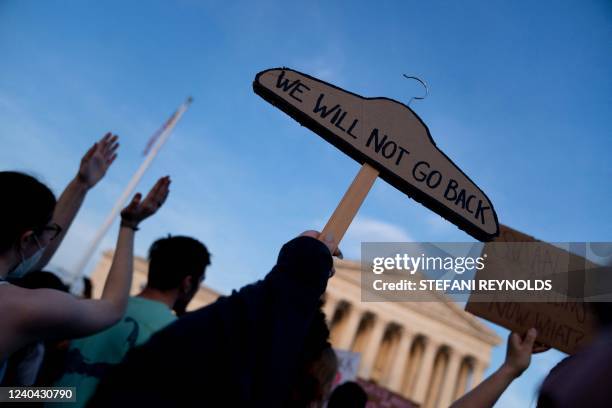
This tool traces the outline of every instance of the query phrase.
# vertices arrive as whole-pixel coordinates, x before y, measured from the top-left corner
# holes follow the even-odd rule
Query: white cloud
[[[426,220],[429,227],[436,232],[442,232],[455,229],[454,225],[437,214],[435,213],[430,213]]]
[[[342,45],[336,42],[326,43],[326,47],[318,54],[309,56],[309,58],[296,58],[293,62],[295,68],[305,73],[314,77],[340,86],[347,75],[344,69],[345,65],[345,56]]]
[[[311,75],[317,78],[325,80],[329,82],[334,82],[338,77],[338,69],[333,67],[325,62],[321,59],[316,59],[310,66]]]
[[[411,242],[412,238],[405,230],[398,226],[378,219],[360,216],[355,219],[349,228],[341,244],[341,248],[346,258],[353,259],[360,259],[361,242]]]
[[[398,242],[410,241],[412,239],[407,232],[398,226],[388,223],[384,221],[367,217],[357,217],[350,227],[347,233],[347,236],[352,236],[367,241],[377,242],[381,241]]]
[[[342,63],[336,58],[331,58],[331,59],[321,55],[308,59],[295,60],[294,65],[296,69],[314,77],[331,83],[335,83],[342,77],[341,68]]]

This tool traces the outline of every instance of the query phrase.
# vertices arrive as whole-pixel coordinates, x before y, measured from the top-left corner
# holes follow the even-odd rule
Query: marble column
[[[423,405],[431,378],[436,354],[437,354],[439,344],[436,342],[428,338],[425,344],[425,348],[421,363],[415,377],[416,381],[414,391],[411,396],[413,401],[418,404]]]
[[[387,326],[387,321],[384,320],[377,316],[374,322],[373,327],[368,337],[367,345],[362,355],[359,370],[359,376],[364,379],[369,379],[377,356],[380,348],[381,342],[385,333],[385,330]]]
[[[402,390],[401,394],[411,398],[414,393],[416,380],[420,369],[420,365],[422,362],[425,349],[425,341],[423,336],[418,336],[413,340],[410,352],[409,353],[407,368],[404,374],[401,389]]]
[[[460,367],[456,388],[453,398],[453,400],[456,400],[464,395],[467,391],[467,384],[469,375],[470,367],[468,362],[464,359]]]
[[[448,349],[450,354],[445,376],[442,387],[439,407],[449,407],[453,401],[454,402],[456,386],[457,386],[457,381],[463,356],[457,351],[452,349]]]
[[[350,350],[351,347],[356,334],[363,314],[360,310],[351,305],[347,312],[348,315],[346,324],[342,327],[342,331],[338,335],[338,342],[335,346],[339,349],[344,350]]]
[[[386,381],[389,388],[396,393],[401,393],[401,389],[403,382],[404,375],[406,374],[407,360],[411,347],[414,336],[404,327],[402,330],[400,339],[395,354],[395,359],[392,363],[391,369]]]
[[[487,367],[487,365],[479,360],[474,359],[474,362],[472,378],[472,383],[471,381],[470,389],[474,388],[482,382],[484,373]]]
[[[329,328],[330,327],[331,329],[331,324],[336,310],[338,306],[339,302],[338,300],[333,298],[328,295],[330,294],[326,294],[326,298],[325,303],[323,309],[326,316],[326,320]]]

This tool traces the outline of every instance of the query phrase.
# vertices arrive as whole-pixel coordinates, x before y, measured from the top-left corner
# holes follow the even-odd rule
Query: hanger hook
[[[426,98],[429,94],[429,90],[428,86],[424,81],[419,78],[415,76],[410,76],[405,74],[401,74],[407,79],[413,79],[417,81],[422,84],[425,89],[425,95],[421,96],[415,96],[411,98],[408,102],[408,106],[410,106],[411,102],[414,100],[422,100]]]

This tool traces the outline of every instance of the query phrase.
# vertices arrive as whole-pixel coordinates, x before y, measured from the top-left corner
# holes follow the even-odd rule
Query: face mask
[[[37,244],[38,248],[37,252],[30,257],[25,259],[21,253],[22,261],[9,273],[7,277],[15,279],[23,277],[35,267],[43,256],[45,248],[41,247],[37,239],[35,239]]]

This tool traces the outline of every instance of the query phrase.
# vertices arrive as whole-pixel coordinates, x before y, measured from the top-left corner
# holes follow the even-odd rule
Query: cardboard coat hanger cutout
[[[274,68],[257,73],[253,84],[254,92],[295,119],[362,164],[362,168],[322,232],[323,238],[330,237],[338,244],[372,185],[378,176],[479,240],[488,241],[497,236],[499,231],[497,216],[490,200],[435,144],[426,125],[409,107],[397,101],[385,97],[368,98],[352,93],[310,76],[287,68]]]

